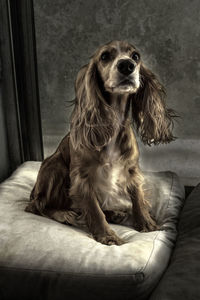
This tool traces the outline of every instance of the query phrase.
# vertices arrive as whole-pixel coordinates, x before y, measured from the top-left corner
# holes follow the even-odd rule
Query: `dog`
[[[146,145],[168,143],[175,139],[172,132],[175,114],[173,110],[166,107],[165,100],[165,89],[154,74],[145,66],[136,47],[125,41],[113,41],[100,47],[91,58],[89,63],[80,69],[75,84],[75,92],[74,109],[71,116],[70,131],[63,139],[54,154],[44,160],[39,171],[36,183],[31,193],[30,202],[25,211],[34,213],[51,218],[59,222],[79,226],[85,224],[96,241],[106,245],[120,245],[124,243],[111,228],[107,222],[120,223],[127,213],[116,208],[121,199],[128,199],[132,205],[132,226],[139,231],[151,231],[159,229],[157,223],[150,214],[150,206],[143,189],[143,177],[139,165],[139,151],[132,124],[143,142]],[[110,202],[116,203],[113,209],[108,209]]]

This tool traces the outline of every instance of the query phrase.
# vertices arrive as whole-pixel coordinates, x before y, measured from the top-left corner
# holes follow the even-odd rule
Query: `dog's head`
[[[104,87],[107,92],[116,94],[120,94],[129,93],[127,94],[135,93],[138,89],[140,85],[140,67],[141,63],[139,51],[133,46],[126,42],[114,41],[101,47],[97,51],[93,57],[95,63],[102,79],[104,83]]]
[[[116,113],[108,100],[114,95],[126,95],[126,97],[121,97],[122,102],[126,98],[130,98],[132,105],[132,118],[137,130],[140,135],[143,142],[150,145],[151,144],[167,143],[174,139],[172,132],[174,114],[172,110],[167,109],[164,100],[165,96],[165,92],[164,88],[157,78],[151,71],[147,69],[142,61],[139,51],[132,45],[123,41],[113,41],[100,47],[91,58],[89,64],[85,65],[79,72],[77,77],[75,86],[76,96],[76,103],[73,115],[72,114],[71,131],[72,141],[75,148],[82,146],[90,148],[100,149],[108,143],[119,126],[119,124]]]

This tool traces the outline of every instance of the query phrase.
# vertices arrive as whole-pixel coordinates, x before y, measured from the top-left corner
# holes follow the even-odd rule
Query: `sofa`
[[[167,268],[158,285],[150,298],[152,300],[173,300],[177,299],[190,300],[195,300],[200,299],[200,184],[198,184],[187,198],[180,216],[180,220],[178,226],[178,235],[174,250],[171,257],[168,268]]]
[[[200,291],[198,275],[200,270],[200,251],[198,250],[200,243],[200,203],[197,198],[200,193],[200,185],[195,189],[185,201],[184,187],[175,173],[169,172],[144,172],[145,186],[151,205],[151,210],[160,225],[160,230],[152,232],[138,232],[129,224],[109,224],[126,243],[120,246],[113,245],[109,246],[96,242],[86,230],[63,224],[58,223],[50,219],[23,211],[29,200],[30,192],[35,182],[41,162],[25,162],[10,177],[0,184],[0,300],[27,299],[47,300],[74,299],[106,299],[124,300],[133,299],[157,299],[161,300],[176,299],[200,299]]]

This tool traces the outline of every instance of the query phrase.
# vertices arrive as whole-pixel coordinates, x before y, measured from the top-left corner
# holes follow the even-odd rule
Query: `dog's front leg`
[[[124,243],[111,228],[108,223],[104,214],[100,206],[98,199],[98,189],[96,186],[96,178],[95,174],[96,166],[89,168],[90,162],[83,164],[86,160],[82,159],[79,163],[79,157],[73,156],[73,161],[71,165],[71,174],[70,172],[71,186],[69,192],[69,196],[72,202],[71,208],[77,208],[81,213],[81,219],[85,221],[90,233],[93,235],[94,239],[103,244],[110,245],[120,245]]]
[[[112,230],[107,222],[104,214],[100,207],[99,203],[96,197],[94,196],[87,199],[87,205],[86,203],[85,213],[87,225],[94,238],[99,242],[103,244],[110,245],[120,245],[124,243],[122,239],[119,238],[113,230]]]
[[[152,231],[160,229],[159,228],[155,221],[150,214],[150,205],[148,201],[145,198],[144,192],[142,186],[143,177],[139,170],[136,167],[132,176],[132,182],[128,189],[132,203],[132,204],[133,226],[136,230],[145,232]]]

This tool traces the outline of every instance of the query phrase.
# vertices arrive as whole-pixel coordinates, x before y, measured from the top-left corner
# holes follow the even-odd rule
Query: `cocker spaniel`
[[[121,245],[123,242],[110,227],[108,222],[120,223],[128,212],[118,210],[118,203],[124,199],[128,199],[131,204],[132,225],[137,231],[152,231],[158,228],[156,222],[150,214],[150,206],[144,194],[143,187],[143,177],[138,164],[139,154],[137,143],[131,122],[144,143],[149,145],[170,142],[175,138],[172,134],[174,111],[166,108],[165,101],[165,90],[154,74],[146,68],[137,49],[132,45],[123,41],[112,41],[98,49],[92,57],[89,63],[80,69],[75,84],[75,91],[76,95],[74,108],[71,118],[71,125],[70,132],[63,139],[54,154],[44,160],[39,171],[36,183],[32,191],[30,204],[26,207],[26,211],[42,215],[63,223],[79,226],[86,224],[90,232],[98,242],[108,245]],[[109,209],[109,203],[115,203],[113,208]],[[128,118],[130,110],[132,117]]]

